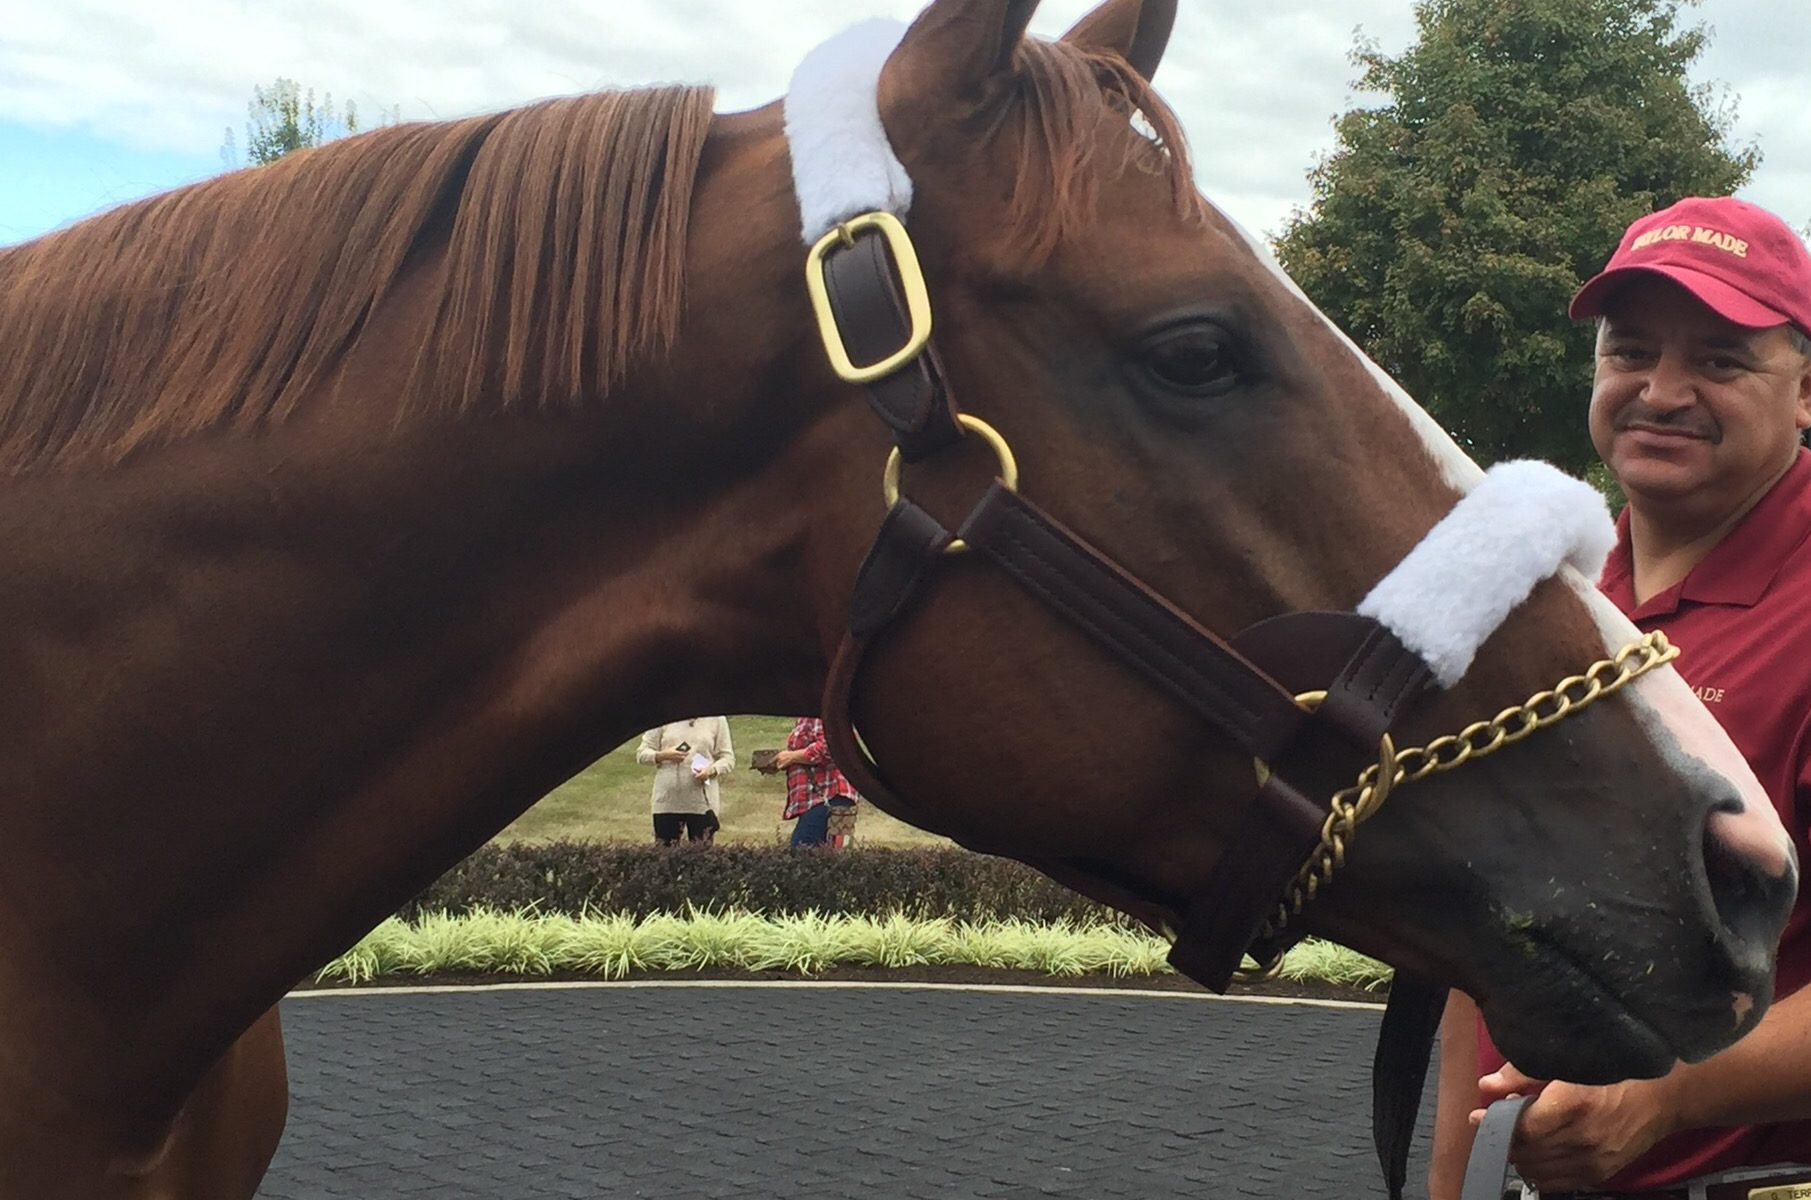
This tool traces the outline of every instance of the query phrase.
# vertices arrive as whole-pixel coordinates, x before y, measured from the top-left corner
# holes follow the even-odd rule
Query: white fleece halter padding
[[[1448,688],[1464,675],[1480,646],[1540,581],[1555,574],[1564,562],[1595,581],[1615,539],[1603,497],[1589,485],[1541,462],[1526,460],[1499,464],[1379,583],[1358,607],[1358,612],[1381,622],[1431,666],[1436,681]]]
[[[867,211],[883,210],[904,218],[912,200],[912,181],[892,151],[878,113],[877,90],[881,70],[908,27],[900,21],[876,19],[859,23],[812,50],[795,70],[784,104],[785,129],[789,144],[795,191],[801,212],[803,242],[810,246],[843,219]]]

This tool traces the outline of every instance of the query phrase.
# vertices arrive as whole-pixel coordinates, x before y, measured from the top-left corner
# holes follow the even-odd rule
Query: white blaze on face
[[[1681,765],[1680,758],[1691,758],[1729,782],[1731,798],[1741,800],[1742,813],[1713,813],[1705,831],[1737,854],[1776,877],[1792,868],[1791,842],[1769,798],[1736,747],[1675,670],[1669,667],[1650,672],[1627,689],[1627,695],[1657,754],[1672,764]],[[1252,236],[1235,221],[1225,218],[1284,286],[1325,322],[1329,330],[1364,364],[1385,394],[1397,404],[1448,484],[1465,494],[1483,479],[1482,471],[1414,399],[1313,304],[1283,269],[1266,244]],[[1559,571],[1595,617],[1608,655],[1640,636],[1640,631],[1591,582],[1569,567]]]
[[[1285,287],[1322,320],[1328,328],[1366,368],[1383,391],[1396,403],[1415,430],[1448,484],[1464,494],[1482,481],[1484,472],[1452,439],[1448,433],[1386,372],[1371,359],[1311,301],[1284,269],[1266,244],[1255,238],[1236,221],[1222,213],[1222,217],[1227,220],[1245,241],[1259,261],[1272,271]]]
[[[1705,831],[1734,853],[1776,879],[1793,868],[1791,840],[1775,808],[1746,760],[1676,670],[1666,666],[1635,681],[1624,694],[1664,762],[1677,763],[1682,757],[1697,761],[1729,783],[1730,798],[1741,802],[1742,812],[1716,812],[1709,817]],[[1591,609],[1608,646],[1620,646],[1640,635],[1634,625],[1590,583],[1572,572],[1568,580]]]

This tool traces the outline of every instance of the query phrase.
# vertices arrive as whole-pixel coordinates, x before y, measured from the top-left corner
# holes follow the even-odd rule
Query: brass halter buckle
[[[874,211],[851,218],[827,232],[809,251],[806,266],[806,284],[826,354],[838,377],[851,384],[864,385],[886,377],[913,360],[928,345],[932,332],[932,313],[927,284],[910,238],[902,222],[890,212]],[[877,230],[886,242],[906,304],[911,332],[902,346],[875,363],[857,366],[851,359],[829,298],[825,260],[835,246],[853,247],[856,234],[869,230]]]

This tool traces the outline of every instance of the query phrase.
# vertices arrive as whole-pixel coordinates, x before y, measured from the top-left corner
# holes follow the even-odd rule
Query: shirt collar
[[[1616,524],[1617,540],[1600,578],[1600,589],[1626,613],[1638,618],[1675,613],[1682,602],[1751,607],[1767,592],[1784,561],[1811,535],[1811,451],[1801,448],[1789,470],[1679,584],[1649,598],[1647,602],[1635,607],[1628,509],[1619,514]]]

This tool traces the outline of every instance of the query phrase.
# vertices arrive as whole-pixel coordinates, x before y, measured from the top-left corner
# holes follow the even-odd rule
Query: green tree
[[[1563,310],[1574,289],[1605,262],[1630,220],[1689,194],[1726,194],[1745,182],[1760,158],[1755,148],[1727,145],[1733,102],[1686,79],[1708,35],[1680,25],[1681,0],[1417,0],[1418,40],[1397,58],[1360,39],[1353,55],[1363,89],[1386,97],[1382,106],[1351,110],[1336,120],[1337,147],[1311,171],[1312,206],[1293,217],[1277,245],[1280,259],[1303,288],[1481,460],[1537,455],[1579,472],[1595,460],[1585,429],[1593,331],[1568,321]]]
[[[359,130],[356,105],[348,100],[343,111],[336,109],[329,92],[317,107],[313,88],[303,92],[295,80],[278,77],[270,88],[254,87],[254,98],[248,105],[249,122],[246,128],[245,159],[252,165],[264,165],[298,149],[317,146],[323,142]],[[228,166],[237,166],[239,157],[232,129],[228,126],[221,154]]]

